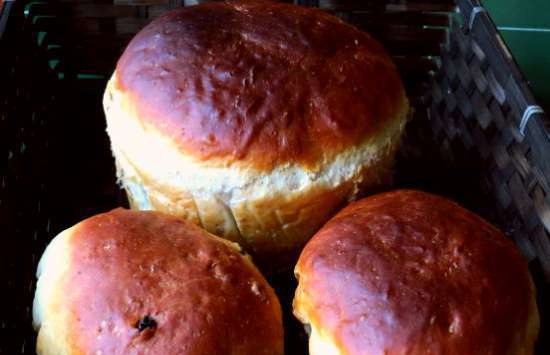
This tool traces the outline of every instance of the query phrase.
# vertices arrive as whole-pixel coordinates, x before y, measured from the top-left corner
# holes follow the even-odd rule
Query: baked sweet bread
[[[353,203],[337,214],[308,242],[299,259],[295,272],[299,282],[294,301],[294,314],[311,328],[310,354],[384,355],[422,355],[431,354],[460,355],[532,355],[539,328],[535,291],[526,263],[513,244],[501,232],[479,217],[446,199],[418,191],[403,190],[376,195]]]
[[[380,44],[367,34],[320,10],[273,2],[234,2],[209,3],[175,10],[155,20],[134,37],[122,55],[105,91],[104,105],[109,135],[120,181],[127,191],[132,209],[157,210],[187,219],[215,234],[237,242],[262,262],[297,252],[307,239],[344,204],[362,192],[371,190],[387,181],[409,110],[408,101],[396,68]]]
[[[40,355],[69,355],[92,354],[126,355],[130,354],[199,355],[224,354],[230,355],[283,354],[283,334],[280,305],[274,292],[247,256],[242,255],[236,244],[214,236],[188,222],[158,212],[118,209],[90,218],[66,230],[53,239],[43,255],[38,268],[38,280],[33,309],[34,326],[38,330],[37,351]]]

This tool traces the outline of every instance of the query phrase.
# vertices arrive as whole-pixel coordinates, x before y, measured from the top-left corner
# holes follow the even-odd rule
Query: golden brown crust
[[[138,212],[119,209],[87,219],[78,225],[70,240],[70,267],[64,277],[63,305],[68,313],[67,322],[71,350],[67,354],[214,354],[283,354],[283,347],[280,307],[274,292],[252,264],[241,255],[235,246],[209,234],[194,225],[157,212]]]
[[[391,60],[380,45],[368,35],[319,10],[269,2],[219,2],[184,8],[169,13],[152,22],[131,41],[118,63],[114,78],[114,88],[131,97],[136,106],[137,119],[151,129],[158,130],[171,139],[188,155],[203,160],[221,159],[226,165],[239,160],[253,167],[268,170],[277,165],[296,162],[308,166],[362,142],[374,134],[408,105],[399,76]]]
[[[526,264],[513,245],[502,233],[479,217],[445,199],[417,191],[402,190],[378,195],[351,204],[332,219],[312,238],[303,251],[296,267],[299,284],[294,303],[295,313],[302,321],[310,323],[335,345],[341,354],[407,354],[411,355],[430,354],[460,355],[469,354],[500,355],[532,354],[534,342],[538,332],[538,317],[533,285]]]

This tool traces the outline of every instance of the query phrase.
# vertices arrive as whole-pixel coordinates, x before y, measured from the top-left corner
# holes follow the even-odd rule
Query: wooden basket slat
[[[409,26],[411,27],[401,26],[387,26],[383,27],[379,26],[373,26],[369,23],[363,25],[359,25],[358,27],[368,32],[383,42],[388,40],[402,41],[406,41],[414,43],[420,43],[426,41],[439,44],[446,39],[447,33],[447,29],[443,28],[426,29],[416,26],[417,27]]]
[[[392,38],[386,37],[382,34],[375,37],[385,44],[384,45],[387,51],[393,56],[402,56],[406,55],[417,56],[432,56],[437,55],[439,50],[439,46],[437,43],[425,41],[425,42],[411,42],[405,39],[401,40],[396,40]]]
[[[61,18],[55,17],[41,17],[36,19],[33,28],[37,31],[43,31],[53,33],[59,33],[63,35],[68,32],[73,35],[81,35],[114,34],[135,34],[150,21],[149,19],[132,17],[121,17],[81,18],[77,20],[70,17]]]
[[[85,4],[100,4],[105,5],[124,6],[143,7],[159,5],[167,6],[176,2],[173,0],[44,0],[50,3],[65,4],[69,5],[74,4],[74,5]]]
[[[148,6],[161,5],[167,7],[170,3],[171,0],[113,0],[113,4],[118,6],[122,5],[137,6]]]
[[[30,7],[30,13],[31,21],[33,16],[43,15],[55,16],[58,18],[68,18],[76,21],[80,18],[96,18],[129,17],[144,17],[137,6],[117,6],[110,4],[99,4],[63,3],[57,4],[49,3],[47,4],[37,4]]]
[[[393,2],[372,0],[368,1],[340,0],[318,0],[318,8],[334,11],[344,11],[348,12],[353,11],[376,11],[380,12],[389,11],[408,11],[412,12],[427,11],[451,11],[454,7],[453,0],[431,1],[407,1],[406,3],[400,2]]]
[[[114,33],[110,34],[100,33],[87,33],[83,35],[76,33],[48,32],[46,35],[46,42],[67,45],[83,47],[91,47],[95,46],[96,49],[107,49],[119,52],[124,49],[133,36],[131,33]]]
[[[70,6],[71,5],[76,5],[78,4],[83,5],[87,4],[88,5],[98,4],[103,5],[111,5],[113,4],[113,0],[43,0],[49,4],[62,4]]]
[[[367,12],[354,12],[345,15],[345,20],[353,25],[362,26],[367,25],[372,28],[387,27],[405,27],[422,28],[423,26],[440,27],[448,27],[449,23],[449,18],[447,13],[440,13],[420,12],[416,13],[404,12],[384,13],[380,14]]]

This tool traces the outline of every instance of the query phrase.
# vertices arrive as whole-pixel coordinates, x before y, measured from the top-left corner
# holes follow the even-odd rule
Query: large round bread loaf
[[[204,227],[210,232],[238,242],[255,256],[269,258],[294,252],[341,206],[360,192],[374,189],[389,179],[394,154],[404,127],[409,107],[401,81],[393,63],[381,46],[367,34],[322,11],[271,2],[219,2],[179,9],[158,18],[140,32],[126,48],[107,87],[104,98],[107,127],[118,169],[118,177],[128,193],[132,208],[158,210],[182,217]]]

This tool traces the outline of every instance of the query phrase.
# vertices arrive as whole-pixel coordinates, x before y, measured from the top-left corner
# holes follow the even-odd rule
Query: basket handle
[[[519,131],[522,137],[526,136],[525,135],[525,130],[529,122],[532,117],[538,114],[544,114],[544,111],[541,106],[537,105],[530,105],[525,108],[519,127]]]
[[[476,18],[479,13],[485,13],[486,11],[486,9],[482,6],[477,6],[473,7],[470,13],[469,24],[468,29],[472,29]]]

